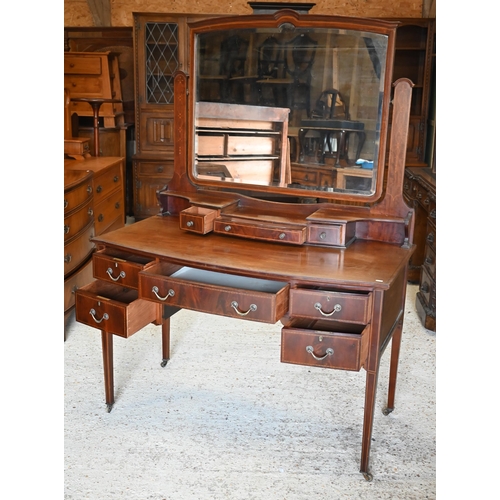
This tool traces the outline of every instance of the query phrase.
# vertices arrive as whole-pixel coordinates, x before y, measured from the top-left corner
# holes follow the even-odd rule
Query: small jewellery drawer
[[[112,282],[131,288],[138,289],[139,284],[139,280],[138,276],[139,272],[151,266],[155,263],[149,258],[123,252],[107,249],[96,252],[93,256],[93,261],[94,277],[105,281]]]
[[[302,245],[306,239],[306,227],[298,225],[296,226],[289,225],[283,226],[273,224],[257,223],[250,221],[239,220],[228,218],[215,219],[214,226],[214,232],[219,233],[245,237],[255,239]]]
[[[351,223],[346,224],[332,225],[321,225],[311,224],[308,228],[308,234],[307,238],[308,242],[316,244],[323,244],[337,246],[346,246],[352,242],[355,236],[355,225]]]
[[[369,326],[340,324],[339,331],[336,331],[335,323],[324,320],[313,321],[295,320],[286,327],[282,328],[281,351],[281,362],[303,365],[338,369],[359,371],[363,365],[366,357],[369,337],[366,333]]]
[[[96,281],[76,291],[76,320],[85,324],[116,335],[127,338],[157,319],[158,307],[155,303],[139,299],[137,290],[128,289],[121,286],[100,281]]]
[[[94,226],[92,222],[90,222],[87,227],[83,229],[80,233],[69,240],[65,241],[64,248],[64,275],[66,276],[80,265],[91,253],[94,247],[94,243],[90,240],[94,235]]]
[[[85,205],[83,205],[81,209],[75,211],[69,215],[65,217],[64,222],[64,240],[66,241],[77,234],[77,233],[93,220],[92,199],[89,199]]]
[[[121,178],[121,161],[115,165],[109,169],[108,169],[101,175],[97,178],[94,178],[94,183],[95,187],[94,196],[95,202],[97,203],[107,197],[111,192],[117,188],[117,186],[121,186],[122,179]]]
[[[212,231],[214,226],[214,220],[218,215],[218,211],[202,207],[192,206],[180,212],[180,228],[184,230],[191,231],[196,233],[205,234]]]
[[[328,318],[336,320],[363,324],[367,324],[370,320],[371,300],[371,294],[364,294],[322,290],[304,289],[297,288],[290,291],[290,315],[293,317],[313,318],[315,319]]]
[[[100,56],[93,57],[92,55],[86,56],[84,57],[73,55],[66,53],[64,59],[64,74],[83,74],[90,75],[88,74],[100,75],[102,70],[101,60]]]
[[[202,312],[269,323],[274,323],[283,317],[288,309],[288,283],[239,276],[185,267],[176,270],[173,266],[166,263],[161,263],[139,273],[139,297],[167,305],[171,305]]]
[[[114,193],[98,204],[94,204],[95,208],[95,220],[96,234],[102,234],[105,229],[118,217],[123,217],[123,194],[121,190],[119,190]]]

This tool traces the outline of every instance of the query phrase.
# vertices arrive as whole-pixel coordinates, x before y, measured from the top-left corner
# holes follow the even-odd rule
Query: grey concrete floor
[[[422,327],[415,311],[416,285],[409,285],[398,379],[395,410],[386,417],[381,413],[386,403],[390,344],[382,360],[378,387],[370,461],[373,482],[366,482],[359,470],[363,414],[365,372],[348,372],[305,367],[280,363],[280,324],[270,325],[220,317],[183,310],[171,319],[171,359],[166,367],[161,367],[161,327],[150,325],[128,339],[115,337],[114,346],[116,403],[109,414],[105,407],[100,331],[71,321],[65,343],[64,446],[65,451],[64,490],[66,500],[163,500],[206,500],[436,499],[436,457],[435,334]]]

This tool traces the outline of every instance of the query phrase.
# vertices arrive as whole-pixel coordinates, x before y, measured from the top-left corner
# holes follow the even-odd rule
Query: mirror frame
[[[189,24],[190,30],[190,70],[188,104],[187,137],[188,139],[186,171],[190,182],[199,189],[215,189],[224,191],[249,193],[257,197],[274,195],[295,198],[317,198],[324,201],[361,203],[371,205],[382,199],[384,194],[384,179],[386,175],[386,156],[389,125],[392,79],[397,22],[352,17],[300,14],[290,9],[282,9],[273,14],[258,14],[213,18]],[[261,28],[278,29],[292,25],[294,28],[323,29],[335,29],[368,32],[388,36],[383,90],[384,94],[382,104],[376,183],[374,193],[366,195],[352,192],[326,192],[321,190],[249,184],[229,185],[221,181],[197,178],[194,171],[195,159],[195,120],[197,72],[196,49],[196,38],[199,34],[227,30]]]

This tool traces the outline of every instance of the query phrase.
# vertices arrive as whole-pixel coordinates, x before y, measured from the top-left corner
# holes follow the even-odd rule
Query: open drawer
[[[127,338],[149,324],[155,321],[159,315],[159,308],[157,304],[139,299],[137,290],[125,288],[121,286],[101,281],[96,281],[77,290],[75,302],[75,313],[77,321],[110,333]]]
[[[294,320],[288,325],[282,328],[281,357],[281,362],[303,365],[347,370],[359,371],[365,362],[367,352],[369,335],[367,334],[370,326],[343,323],[324,320],[305,320]]]
[[[288,283],[246,277],[209,271],[187,267],[177,268],[167,263],[160,263],[139,273],[139,296],[144,299],[150,300],[163,304],[225,316],[270,323],[274,323],[284,316],[288,310],[288,295],[289,287]]]
[[[155,261],[150,258],[140,256],[108,248],[94,253],[93,258],[94,278],[119,284],[131,288],[138,289],[138,276],[139,272],[154,264]]]

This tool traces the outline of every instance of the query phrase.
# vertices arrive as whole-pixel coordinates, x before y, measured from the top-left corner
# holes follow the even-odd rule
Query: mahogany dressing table
[[[175,174],[167,188],[157,193],[162,210],[155,216],[94,238],[97,248],[93,258],[95,282],[76,291],[76,319],[102,331],[105,390],[108,412],[114,404],[113,336],[129,337],[151,322],[162,326],[162,366],[166,367],[170,354],[170,317],[183,308],[252,321],[282,323],[281,362],[366,373],[365,401],[360,470],[369,481],[369,455],[380,359],[392,339],[387,414],[394,408],[398,361],[403,325],[408,262],[413,252],[413,210],[404,203],[402,196],[407,131],[412,83],[404,78],[392,85],[392,69],[396,23],[356,18],[303,15],[287,8],[276,13],[212,19],[191,24],[191,75],[178,71],[175,76]],[[248,40],[248,47],[257,47],[271,34],[284,44],[303,32],[314,33],[318,46],[313,73],[318,85],[333,84],[349,99],[353,119],[363,120],[366,137],[361,155],[375,163],[369,188],[351,189],[291,184],[285,108],[260,107],[258,103],[219,102],[201,103],[197,98],[203,95],[203,46],[220,47],[223,39],[237,33]],[[391,149],[387,165],[385,159],[389,111],[392,104]],[[255,69],[250,56],[246,72],[254,75]]]

